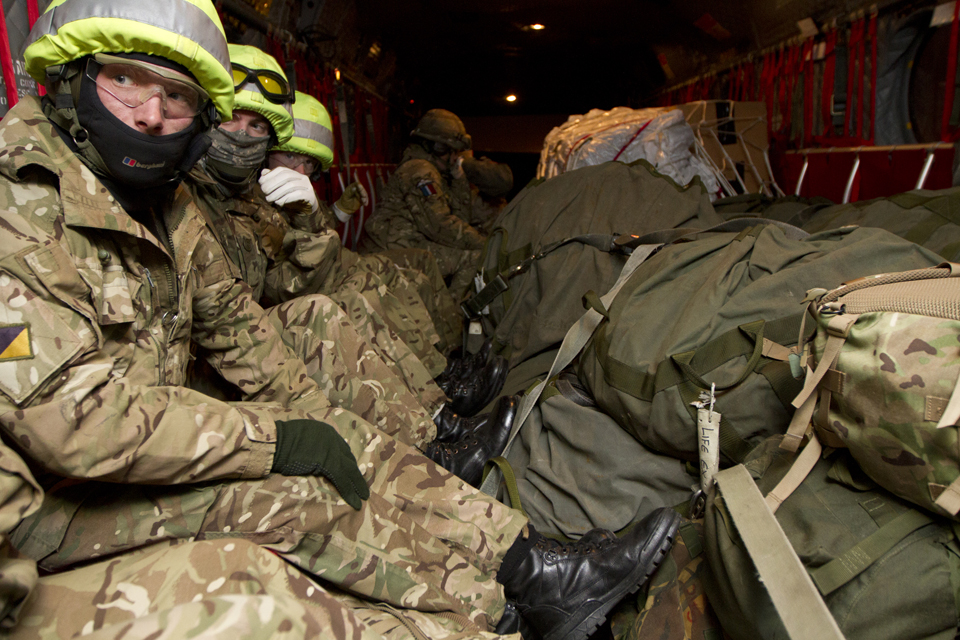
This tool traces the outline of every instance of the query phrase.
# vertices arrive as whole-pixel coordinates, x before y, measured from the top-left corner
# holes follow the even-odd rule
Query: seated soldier
[[[423,449],[430,457],[471,484],[478,484],[485,461],[501,452],[489,448],[490,443],[502,442],[502,432],[509,431],[517,403],[505,399],[493,413],[471,419],[457,414],[464,408],[471,413],[490,402],[494,397],[461,394],[448,403],[421,365],[423,375],[412,379],[409,390],[371,345],[384,341],[382,331],[370,332],[370,342],[364,341],[351,321],[329,297],[302,294],[270,308],[267,314],[285,342],[307,366],[307,370],[334,405],[350,410],[404,443]],[[278,63],[271,56],[251,46],[228,44],[233,70],[241,75],[236,91],[233,119],[215,128],[211,134],[213,145],[190,175],[186,185],[223,248],[253,291],[253,299],[260,299],[266,283],[282,279],[292,289],[310,288],[288,284],[298,279],[310,283],[330,277],[314,273],[334,270],[322,259],[315,265],[317,254],[337,253],[340,239],[290,229],[275,208],[258,196],[254,179],[272,141],[286,142],[293,133],[293,122],[288,109],[289,94],[281,91],[273,97],[262,88],[287,86]],[[333,293],[368,328],[379,322],[379,317],[353,289]],[[419,364],[414,355],[405,349],[404,342],[389,338],[392,353],[399,352],[407,372]],[[287,260],[266,238],[281,237],[296,258]],[[247,82],[250,74],[264,78]]]
[[[328,111],[317,99],[297,91],[293,108],[295,133],[290,140],[272,149],[268,159],[268,169],[263,171],[260,180],[266,199],[280,207],[295,229],[307,231],[333,231],[339,222],[347,222],[363,204],[368,204],[366,192],[359,182],[350,183],[332,207],[317,201],[312,183],[331,167],[334,159],[333,143],[334,135]],[[360,269],[372,271],[389,283],[396,276],[398,265],[402,275],[416,284],[416,290],[427,307],[437,329],[450,345],[459,344],[462,322],[461,312],[449,294],[436,260],[429,251],[418,249],[401,249],[361,256],[342,247],[338,262],[341,269]],[[298,294],[297,285],[285,284],[289,280],[295,280],[298,274],[293,271],[288,278],[267,289],[267,295],[271,295],[271,288],[275,288],[279,301]],[[299,216],[292,213],[289,206],[299,203],[308,204],[315,216]]]
[[[450,291],[460,300],[466,294],[476,272],[485,238],[483,234],[468,223],[472,208],[472,194],[461,165],[461,154],[471,148],[471,140],[462,122],[455,114],[443,109],[432,109],[425,114],[411,133],[413,140],[404,151],[401,162],[381,193],[377,209],[367,223],[361,249],[366,252],[413,247],[427,249],[434,254],[444,276],[450,279]]]
[[[377,603],[461,619],[465,632],[493,629],[505,621],[508,601],[545,640],[585,639],[623,596],[637,589],[659,564],[675,536],[678,516],[669,510],[657,511],[620,538],[596,530],[574,545],[561,545],[536,534],[523,514],[498,503],[348,411],[331,406],[241,282],[178,181],[204,150],[206,132],[221,117],[230,120],[234,90],[222,27],[210,0],[169,0],[127,5],[120,16],[106,3],[54,0],[30,32],[24,56],[29,74],[46,85],[47,98],[23,98],[0,123],[6,152],[0,158],[0,193],[8,204],[0,234],[0,321],[9,344],[0,363],[0,431],[4,443],[29,462],[46,494],[39,509],[10,531],[13,545],[49,572],[166,541],[241,538],[256,542],[325,582]],[[220,374],[240,390],[245,401],[229,404],[183,387],[192,344],[207,348]]]
[[[268,270],[265,289],[286,290],[279,299],[290,299],[295,293],[318,288],[311,284],[327,270],[318,266],[315,257],[318,243],[326,248],[326,240],[319,240],[311,230],[319,228],[327,229],[321,235],[334,234],[329,224],[334,215],[342,219],[346,214],[340,214],[343,197],[330,208],[318,203],[310,178],[330,166],[333,159],[333,152],[329,145],[333,136],[329,115],[324,106],[313,97],[297,91],[297,100],[293,106],[295,135],[270,152],[267,168],[260,179],[267,200],[286,206],[282,210],[292,225],[284,237],[286,259],[275,259]],[[448,366],[435,381],[452,402],[455,412],[470,415],[470,408],[484,406],[494,398],[501,388],[506,375],[504,358],[494,358],[494,363],[489,363],[492,344],[487,344],[473,356],[460,359],[448,358]],[[376,273],[391,278],[397,273],[396,264],[402,263],[420,272],[439,272],[430,253],[422,250],[408,249],[360,256],[337,245],[340,254],[337,263],[344,271],[359,270]],[[306,217],[289,211],[287,207],[301,203],[322,214],[308,222]],[[486,368],[487,372],[479,377],[471,372]],[[426,297],[433,297],[436,290],[431,286]]]

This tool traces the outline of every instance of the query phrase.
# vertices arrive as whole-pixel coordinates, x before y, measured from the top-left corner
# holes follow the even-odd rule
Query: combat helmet
[[[263,116],[271,123],[279,145],[287,143],[294,134],[293,117],[290,111],[290,105],[295,99],[294,93],[281,67],[274,57],[253,46],[246,45],[228,44],[229,54],[235,91],[235,109],[254,111]]]
[[[220,117],[227,121],[231,118],[235,87],[231,81],[229,56],[224,31],[216,10],[210,0],[164,0],[170,9],[159,10],[154,4],[137,0],[105,0],[98,2],[79,0],[53,0],[28,34],[23,54],[27,72],[41,84],[48,83],[51,75],[54,81],[64,65],[96,53],[142,53],[165,58],[185,67],[208,94]]]
[[[293,136],[289,141],[274,148],[273,150],[307,155],[319,161],[322,170],[327,170],[332,165],[334,157],[334,135],[330,116],[324,105],[312,96],[296,91],[296,100],[293,105],[294,131]]]
[[[457,151],[464,151],[471,148],[472,142],[470,135],[466,133],[465,126],[458,116],[446,109],[430,109],[419,121],[415,129],[411,132],[411,136],[442,143]]]

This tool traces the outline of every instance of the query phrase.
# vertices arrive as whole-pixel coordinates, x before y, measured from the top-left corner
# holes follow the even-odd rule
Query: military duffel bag
[[[807,209],[787,221],[812,233],[848,225],[868,226],[882,228],[931,250],[948,260],[960,261],[960,187],[941,190],[916,190],[888,197],[852,203]]]
[[[482,317],[488,335],[493,338],[497,351],[508,358],[511,368],[560,343],[569,327],[582,315],[581,296],[589,290],[606,291],[616,280],[627,259],[629,248],[615,241],[622,235],[642,235],[674,227],[707,228],[722,222],[712,208],[709,198],[698,178],[683,188],[659,173],[644,160],[629,164],[614,162],[578,169],[544,181],[535,181],[523,189],[502,212],[485,247],[479,271],[481,290],[462,305],[468,317]]]
[[[798,409],[782,446],[795,450],[812,420],[817,438],[828,447],[846,447],[868,475],[886,489],[933,512],[954,517],[960,513],[960,341],[960,264],[946,263],[941,267],[873,276],[852,282],[824,294],[811,304],[817,327],[811,350],[804,389],[793,402]]]
[[[815,466],[776,510],[774,524],[786,551],[758,536],[756,524],[762,514],[740,511],[744,501],[720,479],[745,467],[730,468],[718,476],[720,491],[711,493],[705,515],[704,549],[707,565],[702,577],[705,593],[725,632],[734,639],[781,638],[846,638],[850,640],[904,640],[924,638],[955,639],[960,621],[960,547],[953,522],[932,516],[877,486],[866,476],[846,450],[836,450],[826,457],[815,456]],[[795,456],[780,449],[778,435],[751,452],[745,464],[751,491],[769,495],[793,467]],[[809,592],[787,583],[793,561],[799,565],[796,570],[809,585]],[[805,605],[805,596],[814,598],[822,613]]]
[[[718,415],[721,467],[740,460],[766,437],[785,432],[793,412],[791,402],[802,386],[788,364],[791,346],[796,345],[805,308],[802,302],[808,289],[885,271],[929,267],[941,262],[937,255],[881,229],[847,228],[804,237],[771,223],[754,226],[740,232],[704,233],[694,240],[665,246],[635,270],[606,309],[594,296],[587,299],[604,317],[581,356],[578,375],[601,408],[651,450],[683,459],[698,461],[697,404],[703,392],[714,391],[712,410]]]

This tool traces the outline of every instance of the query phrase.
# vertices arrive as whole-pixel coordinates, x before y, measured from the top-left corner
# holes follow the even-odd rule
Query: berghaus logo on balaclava
[[[154,169],[163,167],[165,164],[164,162],[151,164],[142,163],[133,158],[126,156],[122,161],[124,165],[135,168],[146,169]]]

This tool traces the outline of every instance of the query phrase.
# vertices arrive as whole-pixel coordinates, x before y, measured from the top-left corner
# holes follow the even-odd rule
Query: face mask
[[[84,156],[107,175],[122,185],[141,188],[151,188],[177,181],[184,168],[186,155],[195,155],[196,140],[201,126],[198,118],[186,129],[175,133],[161,136],[149,135],[131,128],[111,113],[101,101],[97,92],[95,82],[84,75],[81,84],[77,109],[77,122],[86,132],[88,140],[84,141],[76,136],[82,156],[87,141],[97,153]]]
[[[254,137],[243,131],[232,132],[217,128],[209,133],[212,143],[204,158],[204,166],[216,179],[228,185],[237,186],[245,184],[254,177],[257,169],[264,163],[272,137]]]

